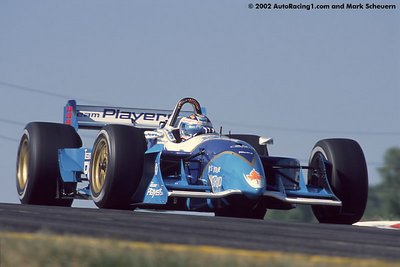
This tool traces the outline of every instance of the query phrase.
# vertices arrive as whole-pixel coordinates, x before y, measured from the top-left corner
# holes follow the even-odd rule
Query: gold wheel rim
[[[109,149],[107,141],[103,137],[96,146],[94,150],[93,156],[93,160],[91,174],[91,182],[93,193],[98,194],[100,193],[104,185],[109,161]]]
[[[20,149],[18,157],[17,174],[17,182],[20,189],[23,190],[25,189],[28,179],[28,171],[29,155],[29,151],[28,140],[26,137],[22,142],[20,146]]]

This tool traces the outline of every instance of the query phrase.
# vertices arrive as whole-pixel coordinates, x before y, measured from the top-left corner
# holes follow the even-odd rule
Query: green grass
[[[266,251],[256,251],[222,248],[218,247],[168,244],[159,244],[140,242],[121,241],[108,239],[100,239],[84,237],[52,235],[47,233],[28,234],[20,233],[0,233],[0,267],[17,266],[31,266],[35,267],[54,266],[139,266],[143,267],[150,266],[228,266],[270,266],[274,267],[293,266],[299,267],[318,266],[326,267],[337,266],[377,266],[390,267],[399,266],[400,262],[393,262],[378,260],[354,259],[339,257],[313,256],[301,254]]]

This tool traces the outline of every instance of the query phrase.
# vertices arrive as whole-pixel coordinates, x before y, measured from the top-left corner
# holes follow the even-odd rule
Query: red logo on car
[[[251,172],[248,174],[244,175],[244,176],[246,180],[249,184],[251,186],[255,188],[261,188],[262,186],[262,178],[264,177],[253,168]]]
[[[249,173],[251,174],[246,175],[247,178],[251,180],[259,180],[263,177],[254,169]]]

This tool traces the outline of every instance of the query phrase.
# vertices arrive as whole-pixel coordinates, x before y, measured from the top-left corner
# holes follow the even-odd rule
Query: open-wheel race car
[[[25,204],[71,206],[74,199],[92,199],[99,208],[118,209],[133,209],[138,208],[195,211],[212,211],[217,216],[224,216],[263,219],[267,209],[293,209],[298,204],[312,205],[313,212],[320,222],[350,224],[359,221],[365,210],[368,192],[368,177],[365,159],[360,145],[355,141],[348,139],[326,139],[318,141],[312,150],[308,166],[301,166],[299,160],[292,158],[269,156],[267,145],[272,144],[272,139],[255,135],[223,133],[215,130],[198,101],[193,98],[182,98],[172,110],[143,109],[79,105],[73,100],[68,101],[64,109],[64,123],[32,122],[25,127],[18,150],[16,183],[20,201]],[[83,148],[78,129],[99,130],[93,147]]]

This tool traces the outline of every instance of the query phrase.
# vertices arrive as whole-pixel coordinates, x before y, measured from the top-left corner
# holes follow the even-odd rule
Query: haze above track
[[[160,212],[156,213],[78,208],[68,208],[44,206],[34,206],[14,204],[0,204],[0,231],[19,232],[42,232],[58,234],[86,236],[108,238],[155,243],[169,243],[216,246],[252,250],[276,251],[350,257],[355,258],[369,258],[393,260],[400,260],[400,231],[352,226],[320,224],[290,223],[274,221],[268,221],[215,217],[171,214]]]

